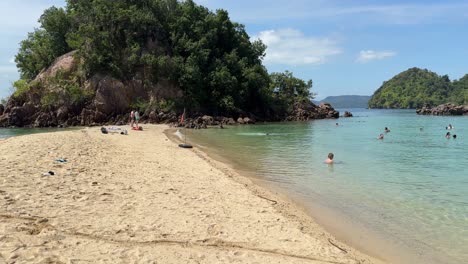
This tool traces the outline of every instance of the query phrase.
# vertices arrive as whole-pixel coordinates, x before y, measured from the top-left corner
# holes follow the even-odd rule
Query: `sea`
[[[69,128],[0,128],[0,139],[4,139],[6,138],[24,135],[40,133],[55,132],[62,131],[66,131],[80,129],[77,127],[73,127]]]
[[[271,123],[200,130],[187,130],[187,140],[213,157],[221,159],[259,183],[287,195],[301,206],[318,222],[339,239],[365,252],[394,263],[467,263],[468,259],[468,116],[421,116],[410,110],[341,109],[341,114],[346,110],[352,112],[353,117],[302,122]],[[334,153],[334,165],[323,163],[329,153]],[[380,134],[385,135],[383,140],[377,139]],[[391,132],[384,132],[386,126]],[[454,128],[448,129],[449,123]]]

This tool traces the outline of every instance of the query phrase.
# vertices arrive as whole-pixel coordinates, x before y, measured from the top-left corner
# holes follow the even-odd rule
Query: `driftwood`
[[[273,204],[277,204],[278,202],[274,200],[270,199],[260,195],[256,195],[259,197],[269,201],[273,202]]]
[[[348,251],[343,248],[339,246],[333,242],[332,241],[330,238],[328,240],[330,244],[334,246],[339,249],[345,253],[348,253],[346,252]]]

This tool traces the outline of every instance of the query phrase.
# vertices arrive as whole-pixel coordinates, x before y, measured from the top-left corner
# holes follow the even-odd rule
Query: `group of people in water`
[[[382,132],[377,138],[377,139],[382,140],[384,139],[384,135]],[[384,130],[385,133],[389,133],[390,131],[391,130],[387,127],[385,127]]]
[[[334,154],[333,153],[329,153],[327,159],[323,162],[327,164],[332,164],[334,163],[333,158],[334,158]],[[384,128],[384,132],[383,134],[382,132],[377,138],[379,140],[383,140],[384,138],[384,133],[385,133],[386,134],[390,132],[390,129],[387,127]],[[445,137],[448,139],[452,138],[456,140],[457,136],[456,134],[452,134],[449,132],[447,132]],[[453,127],[450,123],[446,128],[446,130],[449,130],[454,129],[454,125]],[[420,131],[423,131],[423,129],[421,126]],[[340,124],[336,123],[336,127],[337,126]]]
[[[447,132],[445,136],[447,139],[450,139],[452,136],[454,140],[455,139],[457,138],[457,135],[455,134],[452,135],[450,132]],[[450,123],[446,128],[446,130],[450,130],[454,128]]]

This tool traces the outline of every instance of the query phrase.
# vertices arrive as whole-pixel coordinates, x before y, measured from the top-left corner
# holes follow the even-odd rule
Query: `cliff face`
[[[15,126],[20,127],[39,127],[89,125],[95,125],[107,123],[116,123],[120,121],[127,122],[127,113],[140,102],[146,102],[149,106],[153,102],[161,100],[174,99],[182,96],[182,91],[172,82],[162,79],[156,85],[148,86],[141,80],[132,80],[126,81],[118,80],[107,75],[97,74],[85,80],[76,80],[76,72],[78,68],[78,63],[74,56],[75,52],[70,52],[56,59],[52,65],[38,74],[28,91],[20,95],[12,95],[6,106],[0,108],[0,126],[5,127]],[[147,115],[157,110],[156,106],[152,108],[146,107]]]

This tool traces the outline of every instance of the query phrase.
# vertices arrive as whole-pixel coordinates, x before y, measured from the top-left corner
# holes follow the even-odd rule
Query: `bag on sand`
[[[103,134],[108,134],[108,132],[106,128],[104,126],[103,128],[102,126],[101,131]]]

